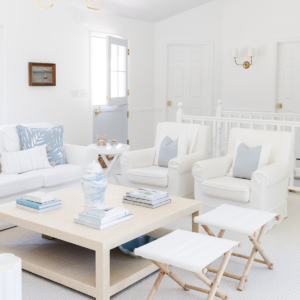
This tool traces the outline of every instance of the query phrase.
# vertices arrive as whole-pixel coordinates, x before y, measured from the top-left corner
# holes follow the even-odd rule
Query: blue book
[[[16,202],[17,204],[25,206],[39,210],[47,208],[53,206],[61,204],[61,200],[56,199],[49,201],[45,203],[38,203],[31,201],[23,199],[17,199]]]

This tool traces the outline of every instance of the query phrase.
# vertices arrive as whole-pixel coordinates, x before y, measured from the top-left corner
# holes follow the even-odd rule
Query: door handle
[[[95,116],[98,116],[102,111],[101,112],[101,108],[99,105],[99,108],[94,110]]]
[[[277,106],[278,109],[282,109],[282,103],[278,103]]]
[[[167,104],[168,106],[172,106],[172,101],[168,101]]]

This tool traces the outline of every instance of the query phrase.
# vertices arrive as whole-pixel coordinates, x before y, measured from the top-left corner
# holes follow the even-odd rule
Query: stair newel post
[[[183,117],[183,111],[182,106],[183,108],[183,104],[184,103],[180,102],[178,104],[178,110],[176,114],[176,122],[178,123],[182,123],[183,119],[182,121]]]

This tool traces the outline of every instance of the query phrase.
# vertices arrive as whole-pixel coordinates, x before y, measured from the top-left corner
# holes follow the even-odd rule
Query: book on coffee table
[[[35,213],[39,214],[47,212],[61,208],[62,208],[62,205],[57,205],[42,209],[36,209],[26,206],[18,204],[16,204],[16,207],[21,209],[29,211]]]

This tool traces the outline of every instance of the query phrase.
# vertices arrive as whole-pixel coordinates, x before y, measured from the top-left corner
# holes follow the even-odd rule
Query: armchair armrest
[[[126,174],[129,169],[146,167],[153,166],[155,158],[156,148],[150,148],[148,149],[147,149],[132,151],[124,153],[121,156],[121,161],[120,159],[121,164],[122,172]]]
[[[277,162],[266,166],[259,169],[254,172],[251,179],[254,182],[251,184],[258,184],[256,185],[263,184],[264,182],[265,187],[269,187],[288,178],[290,178],[289,177],[291,173],[291,165],[289,162],[285,161],[280,161],[282,162]]]
[[[228,155],[223,157],[211,159],[200,161],[195,163],[192,170],[194,178],[201,181],[224,176],[228,173],[233,161],[233,157],[230,155]]]
[[[207,159],[207,154],[205,153],[199,152],[195,152],[193,153],[175,158],[169,161],[168,168],[177,173],[180,175],[181,174],[191,171],[194,164],[195,163],[202,160]]]
[[[94,161],[98,161],[98,153],[96,149],[83,146],[74,145],[68,144],[64,144],[64,148],[66,156],[67,164],[72,164],[81,166],[85,170],[87,169],[88,165]]]

